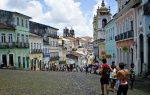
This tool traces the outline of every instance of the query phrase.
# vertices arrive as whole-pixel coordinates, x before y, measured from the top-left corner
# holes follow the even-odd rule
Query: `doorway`
[[[25,68],[25,57],[23,57],[23,68]]]
[[[150,37],[148,37],[148,75],[150,75]]]
[[[9,64],[10,66],[14,66],[13,58],[13,54],[9,54]]]
[[[143,53],[144,49],[144,45],[143,42],[144,44],[143,35],[141,33],[139,37],[140,39],[140,50],[139,48],[140,52],[141,64],[141,69],[140,67],[141,70],[141,74],[143,70],[144,57],[144,51]]]
[[[19,55],[18,57],[18,65],[19,69],[21,65],[21,59]]]
[[[27,67],[28,69],[29,67],[29,57],[26,57]]]
[[[2,55],[2,60],[3,64],[2,67],[7,67],[7,56],[6,55]]]

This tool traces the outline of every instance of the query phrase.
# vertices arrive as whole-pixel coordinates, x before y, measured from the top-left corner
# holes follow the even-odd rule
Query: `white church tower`
[[[106,8],[104,1],[105,0],[102,0],[101,7],[99,8],[98,6],[97,13],[98,14],[94,15],[93,22],[93,32],[94,44],[93,42],[94,46],[94,49],[95,61],[98,61],[98,59],[101,54],[101,52],[105,52],[105,42],[104,44],[105,38],[105,32],[104,28],[106,25],[111,19],[112,14],[110,12],[110,7],[108,8]]]

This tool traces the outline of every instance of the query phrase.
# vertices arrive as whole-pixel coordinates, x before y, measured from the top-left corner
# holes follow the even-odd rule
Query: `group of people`
[[[130,71],[130,81],[131,81],[130,84],[131,89],[133,89],[133,85],[135,78],[134,64],[132,62],[131,65],[130,70],[129,72],[127,68],[128,68],[126,64],[122,62],[119,63],[119,66],[115,66],[115,62],[113,61],[111,66],[107,64],[107,60],[106,59],[102,59],[102,63],[103,63],[100,67],[100,71],[102,75],[102,77],[100,79],[102,94],[100,95],[104,95],[104,85],[106,85],[106,95],[109,95],[109,91],[111,91],[108,89],[111,87],[112,89],[116,89],[117,91],[117,95],[121,95],[123,92],[123,95],[127,95],[128,87],[128,83],[127,78]],[[112,86],[109,87],[109,83]]]

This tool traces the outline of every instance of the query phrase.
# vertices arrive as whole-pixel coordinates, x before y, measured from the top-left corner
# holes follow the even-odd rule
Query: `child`
[[[130,77],[131,85],[130,83],[131,89],[132,90],[133,89],[133,85],[135,78],[134,63],[131,63],[130,73]]]

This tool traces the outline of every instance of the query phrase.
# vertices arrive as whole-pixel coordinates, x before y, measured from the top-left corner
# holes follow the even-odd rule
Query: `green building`
[[[29,19],[31,19],[31,17],[15,12],[6,11],[2,10],[0,10],[0,61],[4,62],[3,63],[2,67],[10,67],[21,68],[28,69],[29,67],[29,34]]]

